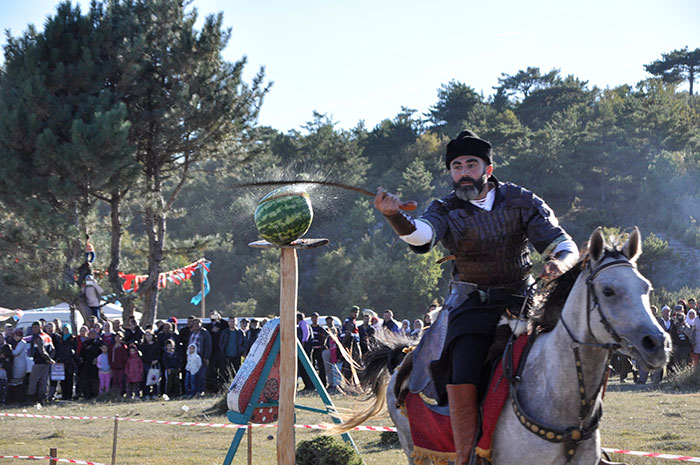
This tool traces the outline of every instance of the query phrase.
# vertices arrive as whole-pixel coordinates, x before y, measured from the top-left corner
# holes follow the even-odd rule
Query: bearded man
[[[454,188],[446,197],[433,201],[418,219],[409,218],[399,210],[400,201],[396,196],[379,188],[375,198],[375,205],[399,236],[415,253],[426,253],[439,242],[449,251],[454,260],[450,290],[444,304],[449,316],[442,355],[431,365],[439,404],[448,400],[458,465],[469,463],[478,427],[478,398],[488,380],[488,369],[485,363],[498,321],[506,308],[519,311],[533,280],[528,245],[532,245],[547,260],[542,276],[550,280],[571,268],[578,260],[578,248],[561,226],[546,203],[531,192],[517,185],[499,182],[493,174],[492,145],[470,131],[464,131],[447,145],[445,160]]]

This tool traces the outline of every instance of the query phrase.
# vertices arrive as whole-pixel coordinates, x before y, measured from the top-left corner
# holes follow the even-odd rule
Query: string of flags
[[[204,296],[209,293],[210,287],[207,274],[210,270],[211,261],[205,259],[201,259],[181,268],[160,273],[158,279],[158,289],[165,289],[169,283],[180,285],[182,282],[190,280],[197,271],[202,272]],[[134,292],[138,291],[139,285],[148,279],[148,275],[127,274],[120,272],[119,277],[125,280],[122,286],[125,291],[130,292]],[[193,305],[198,305],[202,298],[202,290],[190,300]]]

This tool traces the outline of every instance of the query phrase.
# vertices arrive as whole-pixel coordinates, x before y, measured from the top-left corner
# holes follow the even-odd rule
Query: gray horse
[[[595,230],[589,240],[588,252],[579,264],[554,283],[545,301],[533,314],[528,323],[531,336],[535,334],[535,340],[520,371],[510,374],[517,382],[511,385],[511,395],[500,416],[493,436],[491,458],[492,465],[520,465],[524,463],[590,465],[599,463],[601,447],[598,427],[602,409],[602,388],[611,351],[617,350],[635,359],[639,365],[650,371],[665,366],[671,349],[669,338],[653,317],[649,305],[650,283],[637,270],[636,261],[641,253],[641,239],[636,227],[621,249],[607,244],[600,229]],[[389,413],[397,428],[401,444],[411,465],[413,448],[408,421],[399,406],[408,371],[411,357],[406,357],[403,366],[388,376],[409,344],[401,341],[386,341],[368,356],[362,381],[375,394],[375,402],[369,409],[353,416],[336,431],[352,428],[377,414],[387,405]]]

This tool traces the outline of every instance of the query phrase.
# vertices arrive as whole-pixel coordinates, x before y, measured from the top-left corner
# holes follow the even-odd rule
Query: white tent
[[[61,303],[55,306],[26,310],[24,311],[16,325],[19,328],[30,326],[33,322],[42,318],[47,321],[53,320],[55,318],[60,318],[62,322],[69,322],[71,317],[70,314],[70,306],[66,303]],[[101,310],[109,320],[123,317],[123,308],[117,304],[108,303],[101,308]],[[80,327],[83,323],[82,315],[76,309],[76,326]],[[138,322],[140,321],[142,314],[138,312],[133,312]]]

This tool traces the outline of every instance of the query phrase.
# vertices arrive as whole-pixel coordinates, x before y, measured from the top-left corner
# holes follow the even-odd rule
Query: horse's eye
[[[609,287],[605,287],[602,291],[604,296],[609,297],[614,296],[615,294],[615,290]]]

